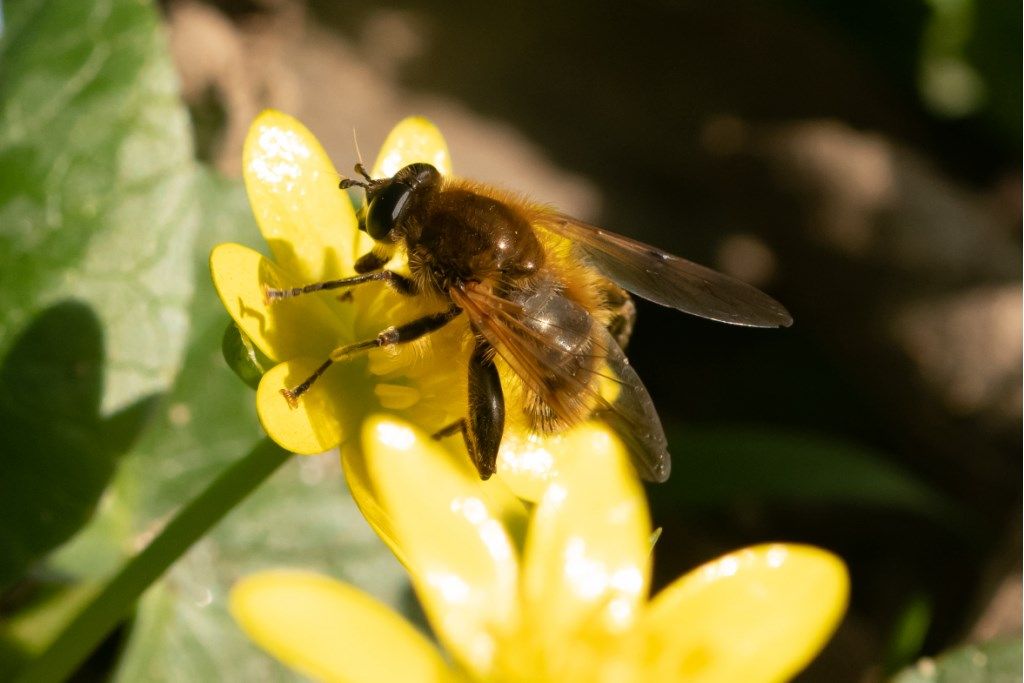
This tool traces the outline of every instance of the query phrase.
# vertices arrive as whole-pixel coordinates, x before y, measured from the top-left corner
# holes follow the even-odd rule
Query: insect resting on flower
[[[467,317],[474,347],[469,360],[467,415],[435,432],[436,439],[461,433],[470,457],[483,480],[493,475],[505,425],[505,395],[496,362],[499,358],[522,385],[524,413],[532,430],[543,435],[559,432],[592,418],[605,422],[624,439],[640,476],[656,482],[666,481],[671,468],[665,435],[649,395],[623,353],[633,327],[636,312],[627,290],[664,306],[721,322],[754,327],[789,326],[793,320],[783,306],[752,286],[707,268],[489,186],[444,175],[428,163],[412,163],[386,178],[372,178],[360,162],[354,168],[363,180],[343,178],[339,188],[361,187],[367,203],[358,226],[376,241],[372,250],[355,261],[355,276],[281,289],[263,285],[267,304],[302,295],[383,280],[399,295],[425,297],[437,311],[388,327],[369,339],[336,348],[302,383],[280,392],[292,407],[331,365],[371,349],[406,344],[440,329],[461,315]],[[407,255],[408,276],[385,267],[399,249]]]

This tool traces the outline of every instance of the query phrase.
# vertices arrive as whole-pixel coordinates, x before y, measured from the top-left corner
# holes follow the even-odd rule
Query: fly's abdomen
[[[535,356],[539,362],[533,386],[528,386],[525,410],[533,428],[542,433],[561,431],[587,418],[594,409],[598,390],[596,369],[603,359],[603,351],[594,345],[592,329],[596,322],[580,304],[563,295],[555,282],[549,279],[536,280],[530,291],[522,292],[512,299],[522,307],[522,323],[537,346]]]

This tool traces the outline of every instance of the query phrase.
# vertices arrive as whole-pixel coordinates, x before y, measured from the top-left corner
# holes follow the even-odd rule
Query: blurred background
[[[786,0],[779,2],[346,3],[323,0],[169,0],[160,4],[8,1],[0,60],[0,335],[3,460],[16,473],[0,484],[0,514],[21,524],[5,538],[0,665],[29,657],[46,621],[84,580],[110,570],[186,496],[254,440],[251,397],[216,357],[226,316],[210,305],[203,261],[210,245],[226,238],[260,246],[239,187],[241,146],[250,121],[265,106],[293,113],[315,132],[341,170],[355,162],[352,129],[369,157],[395,122],[411,113],[429,116],[445,133],[459,174],[523,191],[565,211],[745,279],[783,301],[797,322],[788,330],[746,330],[692,318],[642,302],[629,356],[657,404],[672,445],[675,472],[667,484],[649,488],[656,525],[664,529],[656,551],[656,586],[738,545],[775,540],[802,541],[828,547],[848,561],[854,582],[850,610],[838,634],[800,681],[879,681],[926,655],[999,637],[1020,641],[1021,624],[1021,5],[1003,0]],[[290,464],[173,569],[80,676],[123,680],[286,679],[290,675],[230,632],[221,599],[232,578],[252,568],[285,563],[332,571],[413,612],[403,577],[344,498],[336,463],[326,457]],[[126,281],[143,290],[123,301]]]

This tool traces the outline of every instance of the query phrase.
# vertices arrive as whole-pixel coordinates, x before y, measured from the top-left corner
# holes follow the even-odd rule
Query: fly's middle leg
[[[402,325],[389,327],[381,331],[373,338],[340,347],[332,351],[328,359],[300,384],[291,389],[282,389],[281,393],[292,407],[297,406],[297,399],[310,388],[317,379],[335,362],[346,360],[358,354],[372,349],[397,345],[413,341],[442,328],[461,313],[461,309],[453,305],[445,311],[427,315]]]

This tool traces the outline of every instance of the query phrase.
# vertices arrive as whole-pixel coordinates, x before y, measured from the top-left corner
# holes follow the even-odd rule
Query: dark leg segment
[[[461,309],[456,306],[452,306],[448,309],[439,313],[429,314],[417,319],[399,326],[393,326],[381,331],[372,339],[339,348],[331,353],[331,359],[340,360],[350,357],[353,353],[377,347],[381,347],[410,342],[437,330],[447,324],[461,313]]]
[[[265,300],[269,303],[276,301],[314,292],[355,286],[369,282],[384,281],[401,294],[411,295],[415,293],[415,284],[410,280],[394,272],[385,270],[377,271],[342,279],[313,283],[304,286],[287,289],[277,289],[264,285]]]
[[[333,362],[345,360],[358,353],[376,348],[410,342],[439,329],[459,315],[462,311],[456,306],[452,306],[444,312],[427,315],[402,325],[386,328],[371,339],[340,347],[331,352],[330,357],[309,377],[293,389],[282,389],[281,393],[293,408],[296,404],[297,398],[307,391],[312,384],[328,369]]]
[[[354,269],[357,273],[362,274],[378,270],[384,266],[389,260],[389,258],[372,251],[358,258],[354,265]]]
[[[306,392],[309,388],[333,363],[333,359],[328,359],[323,363],[308,377],[300,384],[291,390],[283,389],[280,391],[285,397],[291,407],[295,408],[297,397]]]
[[[466,421],[464,417],[436,431],[432,436],[433,439],[438,440],[451,436],[457,433],[463,433],[465,439]]]
[[[496,459],[504,430],[505,406],[499,376],[493,360],[490,346],[478,341],[470,360],[468,388],[468,417],[445,427],[433,435],[437,440],[461,431],[469,455],[483,480],[488,479],[496,471]]]

